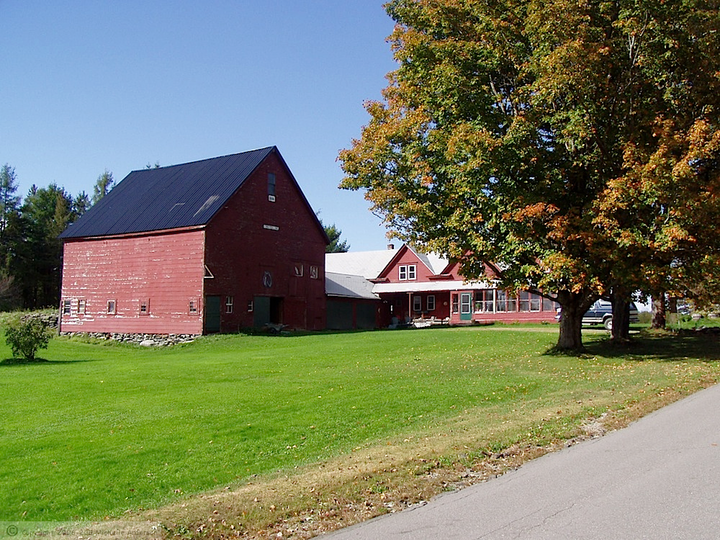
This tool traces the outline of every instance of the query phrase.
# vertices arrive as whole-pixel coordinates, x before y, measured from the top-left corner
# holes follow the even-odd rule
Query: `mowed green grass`
[[[521,415],[523,409],[585,400],[588,414],[610,394],[618,405],[649,389],[657,392],[697,376],[716,377],[720,371],[711,345],[675,338],[650,338],[630,354],[618,354],[604,344],[603,332],[587,338],[591,353],[581,357],[544,354],[558,339],[553,327],[460,328],[304,335],[285,337],[240,335],[207,337],[188,345],[157,349],[90,343],[57,338],[39,356],[49,361],[35,364],[0,364],[0,520],[59,521],[120,516],[125,512],[157,507],[187,495],[237,483],[251,477],[331,458],[360,446],[426,433],[462,414],[482,416],[484,410]],[[12,356],[2,340],[0,359]]]

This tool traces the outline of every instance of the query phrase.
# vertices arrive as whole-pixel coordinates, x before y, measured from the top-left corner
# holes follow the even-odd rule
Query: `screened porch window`
[[[495,293],[495,289],[485,289],[476,291],[475,296],[475,313],[491,313],[495,311],[495,299],[494,301]]]

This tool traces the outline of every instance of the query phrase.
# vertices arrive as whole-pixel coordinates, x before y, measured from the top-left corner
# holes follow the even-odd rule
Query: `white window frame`
[[[475,313],[495,313],[495,289],[478,289],[475,294]]]
[[[233,313],[234,303],[234,297],[232,296],[226,296],[226,300],[225,304],[226,312],[227,314],[231,314]]]
[[[416,280],[417,272],[416,265],[401,265],[398,267],[399,271],[398,274],[399,280],[403,281],[410,280]]]

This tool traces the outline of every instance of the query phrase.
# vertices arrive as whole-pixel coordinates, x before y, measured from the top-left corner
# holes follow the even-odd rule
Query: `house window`
[[[70,315],[72,311],[72,301],[67,299],[62,301],[62,314],[65,315]]]
[[[310,275],[311,279],[319,279],[319,275],[320,275],[318,266],[311,265],[309,268]]]
[[[193,315],[198,313],[198,304],[197,299],[190,299],[189,302],[189,308],[188,310],[189,314]]]
[[[294,276],[297,277],[303,277],[304,273],[304,265],[301,263],[294,263],[293,267],[294,269]]]
[[[475,313],[490,313],[494,312],[494,289],[487,289],[485,290],[480,290],[476,291],[475,296]]]
[[[276,198],[276,177],[274,173],[268,173],[267,189],[268,195],[268,200],[271,202],[275,202]]]
[[[399,280],[416,280],[416,265],[400,265],[399,268]]]
[[[149,315],[149,300],[145,299],[141,300],[140,299],[139,311],[140,315]]]
[[[233,309],[234,299],[232,296],[226,296],[226,300],[225,305],[226,309],[226,313],[230,314],[233,313]]]
[[[498,290],[496,292],[496,298],[495,307],[497,312],[516,312],[518,305],[517,301],[517,297],[509,295],[506,291]]]
[[[78,314],[85,314],[86,312],[86,300],[84,299],[78,299]]]
[[[428,312],[433,311],[434,311],[436,306],[435,301],[435,296],[433,295],[428,295],[426,300],[427,310]]]
[[[452,297],[452,313],[457,314],[455,313],[459,313],[459,298],[457,294],[453,294]]]
[[[413,296],[413,311],[418,312],[422,311],[422,297],[420,296]]]
[[[107,303],[106,313],[112,315],[116,314],[116,301],[114,300],[108,300]]]
[[[537,312],[541,310],[541,298],[537,295],[531,293],[527,291],[521,291],[519,294],[519,310],[522,312]]]
[[[559,307],[557,303],[547,298],[543,298],[542,301],[542,310],[545,311],[556,311],[558,307]]]
[[[496,295],[495,310],[498,312],[503,312],[507,311],[507,292],[500,290],[496,291]]]

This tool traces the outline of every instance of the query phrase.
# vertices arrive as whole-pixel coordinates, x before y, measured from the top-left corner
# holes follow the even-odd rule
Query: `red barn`
[[[328,240],[322,226],[276,147],[267,148],[179,165],[130,172],[128,176],[60,236],[64,240],[60,327],[61,332],[84,332],[146,334],[194,334],[237,331],[242,328],[261,327],[269,323],[301,329],[325,329],[325,250]]]

